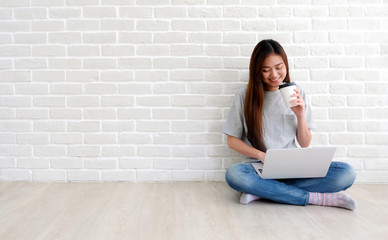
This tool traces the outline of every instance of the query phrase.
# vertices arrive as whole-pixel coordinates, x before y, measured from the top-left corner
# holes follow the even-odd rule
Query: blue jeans
[[[331,193],[345,190],[353,184],[356,178],[356,172],[354,168],[348,164],[343,162],[332,162],[327,173],[326,177],[320,178],[288,179],[281,180],[263,179],[258,175],[250,163],[242,163],[233,165],[227,169],[226,176],[226,181],[230,187],[237,191],[247,193],[277,202],[296,205],[307,205],[309,198],[309,192]]]

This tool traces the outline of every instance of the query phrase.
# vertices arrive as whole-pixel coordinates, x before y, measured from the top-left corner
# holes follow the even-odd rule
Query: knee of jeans
[[[237,164],[230,166],[226,171],[225,175],[225,179],[228,184],[231,185],[235,180],[237,176],[239,171],[238,172],[238,168],[239,168]]]
[[[353,185],[354,181],[356,180],[357,174],[357,173],[354,167],[347,163],[343,162],[339,162],[337,166],[337,167],[341,169],[343,174],[342,177],[341,181],[343,186],[345,186],[345,190],[346,189]]]
[[[244,181],[244,173],[245,169],[243,165],[244,164],[236,164],[231,166],[227,169],[227,170],[225,174],[225,179],[229,186],[234,189],[238,191],[240,191],[241,185]]]

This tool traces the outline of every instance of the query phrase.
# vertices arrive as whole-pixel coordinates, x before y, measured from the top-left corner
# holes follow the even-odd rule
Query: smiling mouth
[[[281,77],[278,78],[274,80],[269,80],[274,83],[275,83],[279,81],[280,81]]]

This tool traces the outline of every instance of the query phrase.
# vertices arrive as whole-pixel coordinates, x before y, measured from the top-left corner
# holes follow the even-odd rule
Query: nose
[[[270,77],[277,77],[278,75],[275,69],[272,69],[270,72]]]

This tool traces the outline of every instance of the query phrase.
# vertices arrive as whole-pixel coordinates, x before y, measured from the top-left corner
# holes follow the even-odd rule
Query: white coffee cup
[[[284,101],[287,107],[293,107],[290,102],[291,101],[295,99],[296,99],[296,97],[292,97],[290,96],[294,94],[297,93],[293,90],[296,89],[296,84],[293,82],[289,82],[291,83],[285,83],[279,86],[279,89],[282,95]]]

